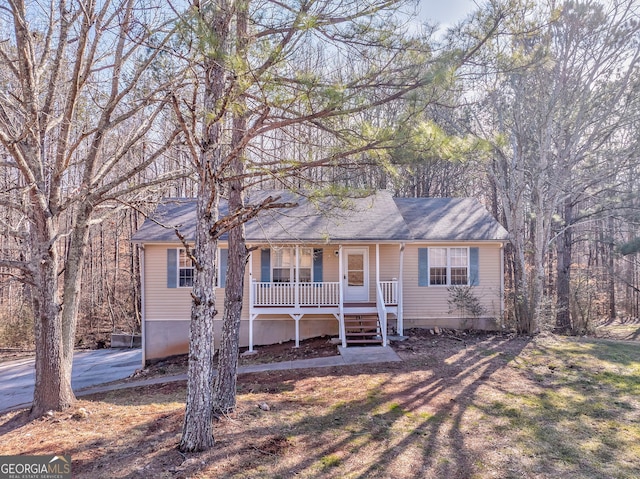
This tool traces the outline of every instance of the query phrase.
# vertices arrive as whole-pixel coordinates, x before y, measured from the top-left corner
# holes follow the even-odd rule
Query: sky
[[[476,8],[476,2],[473,0],[420,0],[419,6],[420,12],[419,16],[423,20],[431,22],[435,22],[439,24],[442,29],[452,25],[458,21],[464,18]]]

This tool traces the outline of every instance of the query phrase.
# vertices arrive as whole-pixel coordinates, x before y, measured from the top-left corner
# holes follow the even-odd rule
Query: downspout
[[[347,347],[346,340],[346,334],[344,322],[344,281],[343,260],[342,245],[339,245],[339,273],[340,277],[339,286],[339,322],[340,334],[342,341],[342,347],[345,348]]]
[[[505,289],[504,280],[504,243],[501,243],[500,246],[500,330],[501,332],[504,328],[505,301],[504,296]]]
[[[380,247],[379,243],[376,243],[376,275],[375,282],[376,300],[377,306],[379,319],[378,324],[380,324],[380,327],[386,327],[386,318],[379,317],[384,313],[386,317],[386,313],[384,299],[381,295],[379,290],[380,288]],[[382,330],[378,332],[382,335]],[[385,311],[382,314],[381,311]],[[382,304],[378,303],[382,302]],[[386,344],[383,345],[386,346]]]
[[[140,296],[141,304],[141,332],[142,364],[142,368],[144,369],[146,362],[146,319],[145,296],[145,276],[144,245],[140,243],[139,247],[140,263],[140,270],[141,292]]]
[[[400,243],[399,262],[399,276],[397,296],[397,333],[399,336],[403,336],[403,293],[404,267],[404,259],[405,243]]]
[[[253,249],[249,253],[249,352],[253,352],[253,331],[254,309],[254,304],[255,300],[254,296],[255,292],[254,290],[255,286],[253,276]]]

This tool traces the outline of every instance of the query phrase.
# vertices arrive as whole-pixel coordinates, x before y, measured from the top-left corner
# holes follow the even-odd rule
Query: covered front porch
[[[387,324],[389,315],[395,316],[397,333],[402,335],[402,280],[404,245],[325,245],[321,248],[314,248],[305,245],[281,246],[288,249],[286,255],[276,248],[254,250],[249,261],[249,351],[254,351],[254,323],[261,315],[295,320],[295,345],[300,346],[300,322],[304,316],[332,316],[338,323],[338,337],[343,347],[359,343],[374,342],[387,347]],[[254,252],[259,250],[260,258],[259,276],[254,274]],[[388,277],[390,268],[395,273],[393,277]],[[378,340],[372,341],[365,339],[373,336]]]

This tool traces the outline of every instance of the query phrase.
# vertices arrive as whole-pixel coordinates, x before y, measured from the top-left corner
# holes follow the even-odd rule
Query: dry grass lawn
[[[483,335],[455,338],[415,333],[408,341],[394,345],[404,361],[400,363],[242,375],[240,379],[238,411],[216,424],[216,447],[205,453],[182,455],[175,449],[181,434],[185,395],[185,383],[117,391],[81,400],[73,410],[28,423],[25,411],[0,415],[0,454],[71,454],[75,478],[462,478],[640,478],[640,349],[637,343],[596,339],[567,339],[550,335],[528,338]],[[269,411],[256,407],[266,402]],[[83,407],[89,415],[77,413]]]

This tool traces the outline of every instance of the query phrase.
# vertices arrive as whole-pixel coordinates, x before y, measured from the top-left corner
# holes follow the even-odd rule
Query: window
[[[447,248],[429,248],[429,263],[430,267],[429,271],[430,285],[447,285]]]
[[[429,248],[429,255],[428,259],[429,269],[429,285],[465,285],[469,284],[469,248]]]
[[[194,276],[194,272],[195,268],[192,260],[187,254],[185,249],[180,249],[178,253],[178,287],[193,287]]]
[[[452,248],[449,250],[450,266],[450,285],[468,285],[468,252],[467,248]]]
[[[299,253],[298,282],[307,283],[312,282],[313,253],[313,250],[309,248],[300,248]]]
[[[284,247],[272,250],[272,282],[290,282],[294,281],[303,282],[312,282],[313,258],[313,250],[310,248],[299,248],[298,253],[299,265],[296,269],[296,252],[295,248]]]

